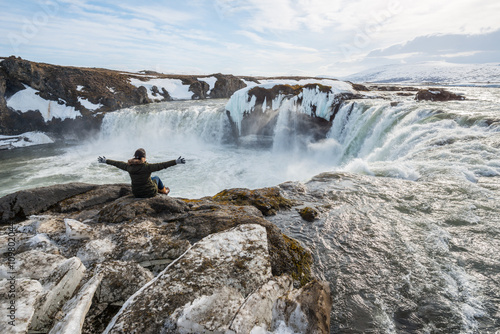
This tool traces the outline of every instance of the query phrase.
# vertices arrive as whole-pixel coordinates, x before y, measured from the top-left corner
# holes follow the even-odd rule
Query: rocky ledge
[[[311,274],[312,256],[296,241],[286,236],[265,218],[281,210],[289,210],[299,204],[283,197],[278,188],[226,190],[212,197],[192,200],[159,195],[149,199],[133,199],[129,185],[97,185],[74,183],[16,192],[0,199],[1,252],[6,261],[0,267],[1,314],[0,331],[4,333],[269,333],[277,332],[329,333],[331,298],[328,284],[314,279]]]
[[[247,86],[246,82],[256,80],[253,78],[219,74],[195,76],[189,75],[168,75],[150,71],[143,71],[138,73],[122,72],[105,69],[62,66],[33,62],[12,56],[0,59],[0,134],[15,135],[30,131],[40,131],[57,133],[75,131],[83,132],[99,128],[103,113],[142,104],[180,99],[228,98],[237,90]],[[17,97],[9,102],[19,92],[26,95]],[[21,99],[22,103],[14,103]]]
[[[433,88],[429,89],[419,89],[415,96],[415,100],[419,101],[423,100],[430,101],[441,101],[460,100],[464,100],[465,96],[460,94],[456,94],[447,90],[440,88]]]

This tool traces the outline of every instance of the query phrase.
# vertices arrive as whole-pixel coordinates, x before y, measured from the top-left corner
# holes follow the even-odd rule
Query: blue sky
[[[241,0],[128,1],[47,0],[33,1],[18,0],[0,2],[0,56],[16,55],[29,60],[65,65],[106,68],[135,71],[146,69],[167,73],[194,74],[229,73],[239,75],[319,75],[339,77],[380,65],[429,61],[441,61],[467,63],[500,62],[500,2],[491,0],[460,1],[354,0]]]

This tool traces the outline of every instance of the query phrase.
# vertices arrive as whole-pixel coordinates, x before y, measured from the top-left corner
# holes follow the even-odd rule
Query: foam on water
[[[181,155],[187,159],[186,165],[172,167],[157,173],[171,189],[172,196],[195,198],[214,194],[226,188],[274,186],[284,181],[300,181],[300,201],[306,198],[321,211],[320,220],[304,223],[295,210],[281,212],[271,219],[287,234],[300,240],[311,249],[315,257],[318,277],[330,281],[334,303],[332,311],[332,327],[336,332],[346,328],[362,331],[389,332],[408,331],[435,332],[443,326],[452,333],[488,332],[499,323],[499,278],[500,220],[500,91],[493,89],[465,88],[468,101],[436,103],[400,99],[396,106],[384,99],[348,101],[339,109],[327,137],[320,141],[294,136],[295,101],[283,99],[276,106],[280,110],[275,130],[268,146],[251,146],[259,138],[240,138],[240,146],[236,145],[225,110],[228,100],[170,102],[137,107],[107,114],[100,135],[76,145],[55,144],[0,152],[0,195],[21,189],[73,181],[95,183],[130,183],[127,173],[95,161],[99,155],[118,160],[128,160],[138,147],[146,148],[149,162],[169,161]],[[290,333],[293,329],[278,325],[275,332]],[[111,249],[113,245],[97,244],[96,248]],[[87,256],[99,256],[89,249]]]

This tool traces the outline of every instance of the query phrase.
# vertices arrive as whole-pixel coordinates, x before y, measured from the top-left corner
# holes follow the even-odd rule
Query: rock
[[[114,303],[119,303],[123,304],[126,300],[148,282],[154,278],[153,274],[149,270],[145,269],[137,263],[120,261],[111,261],[102,263],[97,266],[96,272],[103,276],[98,292],[96,295],[96,301],[99,303],[105,303],[109,304]]]
[[[63,264],[67,259],[60,255],[48,254],[35,250],[32,250],[15,255],[15,260],[13,269],[16,273],[17,277],[22,278],[28,278],[37,280],[41,280],[47,277],[47,273],[51,273],[56,271],[57,267]],[[7,278],[10,276],[7,272],[11,271],[6,266],[2,265],[0,268],[0,278]]]
[[[246,334],[250,333],[254,327],[271,328],[272,314],[273,305],[279,297],[287,294],[293,287],[293,281],[289,276],[285,275],[271,280],[266,283],[255,292],[248,296],[232,321],[230,327],[231,330],[237,333]]]
[[[47,254],[52,254],[59,255],[61,254],[60,249],[57,244],[45,234],[41,233],[30,238],[20,245],[17,251],[20,253],[25,252],[31,250],[35,250],[40,251]]]
[[[112,238],[114,243],[117,245],[113,252],[113,257],[118,260],[125,261],[133,261],[151,269],[153,272],[157,273],[164,269],[167,265],[184,253],[191,245],[188,240],[180,240],[172,237],[169,231],[171,226],[158,225],[150,220],[145,221],[115,225],[108,225],[101,233],[102,236]]]
[[[14,193],[0,198],[0,224],[7,224],[13,221],[18,221],[26,219],[30,215],[42,213],[59,202],[76,195],[95,189],[98,186],[82,183],[78,183],[74,182],[72,183],[19,191]]]
[[[120,332],[119,326],[138,326],[136,331],[142,331],[141,325],[154,324],[150,332],[165,333],[193,330],[222,331],[227,333],[256,331],[263,328],[269,329],[272,324],[272,308],[276,301],[293,291],[294,287],[304,286],[313,278],[311,274],[312,255],[300,243],[282,234],[279,228],[264,218],[263,212],[269,213],[273,210],[286,210],[294,204],[283,197],[277,189],[269,188],[257,190],[231,189],[215,196],[194,200],[173,198],[161,195],[146,199],[136,199],[127,195],[126,185],[106,186],[85,185],[85,189],[70,197],[66,192],[57,196],[62,199],[50,198],[51,205],[41,204],[34,207],[28,219],[15,225],[17,250],[12,253],[15,257],[15,270],[19,280],[36,280],[43,288],[31,297],[36,301],[30,323],[30,331],[48,331],[54,326],[52,332],[76,331],[87,334],[102,333],[116,315],[117,327],[110,325],[114,332]],[[0,277],[8,277],[8,267],[0,266]],[[48,194],[53,187],[55,193],[61,190],[61,186],[40,188]],[[88,278],[101,275],[98,282],[89,283]],[[32,204],[19,201],[20,211]],[[85,265],[93,270],[84,277]],[[1,231],[8,231],[11,226],[0,226]],[[32,189],[31,194],[39,193],[40,189]],[[79,285],[86,286],[76,293]],[[2,252],[11,252],[7,246]]]
[[[275,136],[278,117],[281,111],[291,115],[281,120],[288,123],[293,128],[293,137],[303,137],[315,141],[325,139],[327,134],[331,127],[332,122],[344,101],[358,97],[351,83],[343,83],[341,88],[323,85],[318,78],[318,83],[311,83],[303,85],[277,84],[271,87],[267,86],[257,86],[237,92],[232,96],[226,107],[228,116],[233,126],[233,132],[236,137],[249,135],[266,136]],[[282,131],[283,136],[289,135]],[[286,128],[286,124],[281,127]]]
[[[228,231],[211,235],[197,243],[153,280],[131,297],[106,329],[105,333],[120,333],[122,328],[127,328],[128,332],[158,333],[163,329],[164,333],[172,332],[178,326],[183,324],[182,311],[190,304],[197,304],[204,295],[215,303],[218,297],[226,296],[231,298],[226,302],[234,304],[234,293],[230,294],[220,289],[228,289],[239,292],[244,297],[265,283],[271,276],[271,267],[269,261],[266,232],[262,226],[256,225],[241,225]],[[235,314],[218,314],[217,320],[213,318],[208,322],[197,323],[204,328],[214,328],[210,325],[218,323],[218,330],[225,330],[230,325],[223,319],[230,319]],[[197,308],[195,319],[210,319],[201,315],[202,310]],[[149,322],[140,321],[146,312]],[[171,317],[176,314],[180,317]]]
[[[131,194],[131,188],[129,184],[111,184],[107,185],[101,185],[89,191],[79,194],[58,202],[55,210],[59,212],[66,213],[91,209],[94,207],[102,205],[113,201],[117,199]]]
[[[236,77],[232,75],[224,75],[219,73],[214,75],[217,79],[214,87],[209,95],[212,98],[229,98],[234,92],[247,86],[241,79]],[[256,79],[251,79],[254,80]]]
[[[305,220],[311,222],[315,220],[319,216],[319,212],[314,208],[309,207],[305,207],[303,208],[302,208],[298,211],[301,217]]]
[[[417,92],[415,96],[415,100],[419,101],[423,100],[432,101],[442,101],[459,100],[463,100],[466,98],[462,95],[453,93],[441,88],[433,88],[431,89],[422,89]]]
[[[171,214],[177,214],[187,211],[187,204],[180,200],[167,196],[159,195],[154,197],[145,199],[141,198],[135,198],[132,196],[127,196],[116,201],[104,207],[99,213],[99,222],[112,223],[119,223],[131,221],[137,218],[140,219],[147,219],[151,217],[159,217]]]
[[[85,224],[73,219],[66,218],[64,221],[66,229],[66,235],[68,239],[75,240],[85,239],[89,239],[91,238],[93,234],[93,230],[92,229],[89,225]]]
[[[103,262],[112,259],[116,246],[114,242],[108,238],[92,240],[88,242],[82,247],[78,251],[76,255],[85,265],[89,266],[97,262]]]
[[[278,187],[273,187],[269,188],[265,188],[254,190],[239,188],[225,190],[213,196],[213,200],[217,202],[229,203],[242,206],[247,205],[255,206],[258,209],[266,216],[274,215],[278,211],[281,209],[288,209],[292,207],[294,203],[281,195]]]
[[[240,306],[245,301],[241,292],[234,288],[225,286],[216,290],[210,296],[204,295],[187,304],[183,307],[176,310],[166,321],[160,333],[200,333],[227,332],[230,323]],[[177,319],[173,322],[171,319]]]
[[[50,235],[54,235],[64,233],[66,228],[64,221],[64,218],[60,219],[54,216],[48,215],[32,215],[27,222],[31,222],[30,226],[31,225],[33,229],[33,233],[39,233]]]
[[[99,264],[96,267],[94,276],[100,275],[102,279],[94,295],[91,306],[84,320],[82,333],[102,333],[108,324],[126,300],[153,278],[152,273],[148,270],[133,262],[111,261]]]
[[[86,268],[78,258],[75,257],[67,260],[56,268],[56,270],[47,277],[40,280],[42,282],[45,292],[41,299],[41,301],[36,310],[31,324],[29,329],[40,330],[48,329],[53,320],[53,316],[59,311],[61,306],[71,297],[83,278]]]
[[[62,310],[63,318],[57,321],[48,334],[60,334],[65,333],[80,334],[87,313],[91,305],[93,297],[102,279],[102,275],[98,274],[93,277],[81,288],[78,294],[65,304]]]
[[[369,88],[370,90],[387,91],[419,91],[419,88],[415,87],[395,86],[380,86],[374,85],[376,86],[370,86]]]
[[[37,306],[40,296],[43,292],[43,287],[38,281],[27,278],[17,278],[13,280],[4,279],[0,280],[0,294],[3,298],[0,298],[0,315],[2,320],[0,322],[0,333],[16,334],[27,333]]]
[[[330,293],[330,288],[326,282],[312,281],[300,289],[290,292],[287,297],[280,298],[274,306],[273,311],[272,330],[276,330],[284,325],[290,330],[299,333],[330,334],[330,315],[332,304]]]

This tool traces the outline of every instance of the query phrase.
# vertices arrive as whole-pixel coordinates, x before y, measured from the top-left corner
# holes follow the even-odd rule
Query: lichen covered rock
[[[269,188],[252,191],[244,189],[227,190],[215,196],[195,200],[181,199],[160,195],[152,198],[137,199],[130,196],[126,185],[104,186],[77,184],[71,187],[62,185],[31,190],[31,194],[48,194],[47,203],[31,203],[29,194],[21,192],[0,199],[0,204],[7,204],[7,221],[19,219],[28,212],[32,215],[14,225],[17,248],[0,247],[0,254],[16,257],[14,267],[18,281],[26,282],[27,297],[20,301],[26,306],[24,329],[56,333],[68,332],[90,334],[101,333],[108,327],[110,332],[129,332],[129,327],[151,333],[210,332],[248,333],[272,326],[276,317],[272,310],[279,301],[297,288],[311,281],[312,255],[296,241],[282,234],[279,228],[264,218],[274,210],[288,210],[294,203],[282,197],[277,189]],[[5,282],[10,268],[3,264],[0,268],[0,283]],[[0,226],[2,232],[8,231],[12,226]],[[4,232],[0,240],[8,241]]]
[[[292,207],[294,203],[281,195],[277,187],[270,187],[272,188],[267,188],[252,190],[240,188],[225,190],[215,195],[212,199],[218,202],[223,202],[239,205],[250,205],[255,207],[261,211],[266,216],[274,215],[278,211],[281,209],[288,209]]]
[[[298,211],[301,217],[305,220],[311,222],[315,220],[319,215],[319,211],[314,208],[309,207],[305,207],[303,208],[302,208]]]
[[[216,330],[223,330],[229,327],[228,321],[234,317],[237,307],[231,307],[222,312],[215,314],[213,310],[195,307],[201,303],[200,298],[204,297],[214,305],[221,302],[221,298],[225,296],[227,304],[232,305],[238,300],[242,301],[244,296],[248,295],[266,282],[272,276],[267,244],[266,231],[261,225],[241,225],[228,231],[211,235],[197,243],[182,256],[168,267],[158,276],[129,299],[108,327],[105,333],[120,333],[126,328],[129,332],[158,333],[163,329],[167,332],[174,332],[178,326],[185,326],[188,321],[199,320],[198,325],[208,329],[210,325],[201,320],[208,320],[219,323]],[[140,321],[146,313],[149,322]],[[232,299],[239,294],[241,298]],[[208,316],[207,312],[211,312],[212,317]],[[220,319],[213,319],[216,315]],[[228,289],[233,291],[228,294]]]

